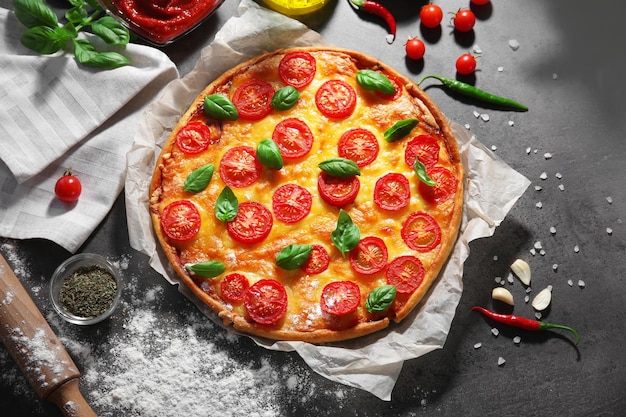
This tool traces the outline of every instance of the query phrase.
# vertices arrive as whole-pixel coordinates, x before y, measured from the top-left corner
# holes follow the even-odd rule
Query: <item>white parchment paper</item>
[[[372,335],[350,341],[320,346],[302,342],[275,341],[253,338],[258,345],[274,350],[296,351],[314,371],[332,380],[365,390],[384,400],[390,400],[392,391],[404,361],[418,357],[443,346],[462,293],[463,264],[469,253],[469,242],[478,238],[491,236],[519,197],[524,193],[531,181],[515,171],[485,147],[468,131],[455,123],[451,123],[460,147],[467,177],[465,197],[465,207],[461,233],[447,265],[423,302],[400,324]],[[181,283],[160,250],[153,235],[148,207],[148,189],[156,159],[165,140],[190,103],[206,85],[226,70],[239,63],[262,52],[284,47],[327,44],[320,36],[299,22],[262,8],[250,0],[242,0],[236,16],[230,19],[216,36],[215,41],[204,49],[195,69],[185,77],[170,84],[159,99],[145,113],[133,147],[128,155],[128,172],[126,184],[126,198],[131,246],[151,256],[150,265],[172,283]],[[221,320],[184,286],[178,287],[209,317],[221,325]]]

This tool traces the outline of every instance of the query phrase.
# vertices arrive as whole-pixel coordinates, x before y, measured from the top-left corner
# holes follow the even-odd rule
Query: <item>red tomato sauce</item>
[[[209,15],[224,1],[221,0],[111,0],[113,4],[123,16],[133,25],[133,29],[144,37],[157,43],[164,44],[187,32]]]

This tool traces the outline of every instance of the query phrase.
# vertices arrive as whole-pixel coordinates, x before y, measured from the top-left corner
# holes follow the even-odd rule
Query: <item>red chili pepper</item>
[[[368,0],[349,0],[350,4],[354,7],[367,13],[383,18],[389,28],[390,33],[387,37],[387,41],[390,45],[395,40],[396,34],[396,22],[395,18],[392,14],[387,8],[380,4],[374,1]]]
[[[537,331],[556,328],[570,331],[575,337],[575,344],[579,344],[579,334],[572,328],[567,326],[543,322],[514,315],[499,314],[478,306],[474,306],[471,310],[480,312],[486,316],[497,322],[525,330],[530,331]]]

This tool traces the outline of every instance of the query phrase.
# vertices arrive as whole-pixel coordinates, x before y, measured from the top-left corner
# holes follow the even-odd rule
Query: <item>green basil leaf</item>
[[[357,81],[360,86],[366,90],[374,91],[378,91],[382,93],[387,95],[391,95],[395,93],[396,89],[395,85],[391,81],[388,77],[381,73],[376,71],[365,69],[367,70],[361,70],[357,72],[356,77]]]
[[[219,221],[227,222],[233,220],[237,214],[239,206],[238,199],[230,188],[231,187],[226,186],[222,191],[218,197],[216,201],[215,210],[215,214]]]
[[[46,55],[51,54],[63,49],[69,38],[67,32],[58,26],[54,28],[43,26],[30,27],[25,31],[21,38],[21,43],[26,47],[38,53]]]
[[[29,28],[32,28],[38,26],[43,26],[51,28],[55,28],[59,25],[57,16],[53,10],[48,6],[44,4],[42,0],[14,0],[13,5],[14,11],[17,18],[22,24]]]
[[[88,12],[81,6],[72,7],[66,11],[65,16],[68,21],[75,24],[81,23],[85,19],[88,17]]]
[[[366,308],[368,312],[372,313],[377,312],[381,312],[387,310],[392,304],[395,299],[397,294],[397,290],[395,286],[391,285],[383,285],[372,290],[368,295],[366,302]]]
[[[93,33],[103,39],[106,43],[116,45],[125,45],[129,43],[130,39],[130,34],[128,29],[111,16],[104,16],[91,24],[91,26]]]
[[[214,172],[215,168],[213,164],[207,164],[198,168],[191,172],[184,182],[184,191],[189,192],[197,193],[202,191],[206,188],[210,181]]]
[[[414,170],[419,180],[423,182],[425,184],[429,186],[435,186],[436,184],[437,183],[428,176],[425,165],[420,161],[416,158],[414,165]]]
[[[195,274],[203,278],[214,278],[222,274],[225,270],[225,266],[222,262],[216,261],[209,261],[205,262],[185,265],[187,266],[185,267]]]
[[[357,164],[353,161],[349,159],[345,158],[341,158],[337,157],[328,159],[319,163],[318,167],[329,175],[335,177],[347,178],[351,176],[360,175],[360,170]]]
[[[282,156],[280,150],[275,142],[271,139],[265,139],[261,140],[257,146],[256,155],[259,162],[265,166],[272,168],[279,169],[283,168],[283,161]]]
[[[340,209],[336,229],[331,234],[331,239],[333,243],[340,251],[343,255],[356,247],[360,240],[360,230],[353,222],[349,214],[342,209]]]
[[[74,54],[77,61],[82,64],[89,67],[96,67],[108,69],[116,68],[130,64],[130,60],[117,52],[98,52],[88,40],[82,39],[73,39],[74,49]]]
[[[219,94],[211,94],[206,97],[204,101],[203,110],[207,116],[220,120],[236,120],[239,118],[239,114],[234,104],[230,99],[223,95]]]
[[[384,132],[384,139],[389,142],[393,142],[408,136],[413,128],[416,127],[419,121],[413,117],[408,119],[402,120],[397,122],[391,127]]]
[[[277,90],[274,95],[271,102],[271,107],[279,111],[284,111],[289,109],[293,107],[298,101],[300,97],[300,93],[295,87],[291,86],[286,86]]]
[[[294,270],[299,268],[305,264],[309,257],[312,250],[312,245],[306,244],[290,244],[281,250],[276,257],[276,265],[283,269],[290,270]]]

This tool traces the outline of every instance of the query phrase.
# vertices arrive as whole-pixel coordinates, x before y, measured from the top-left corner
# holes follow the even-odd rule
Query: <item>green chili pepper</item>
[[[418,83],[419,86],[425,80],[429,78],[433,78],[442,82],[445,87],[454,92],[485,102],[522,111],[527,111],[528,107],[525,105],[504,97],[494,95],[470,85],[456,80],[433,75],[425,75]]]

